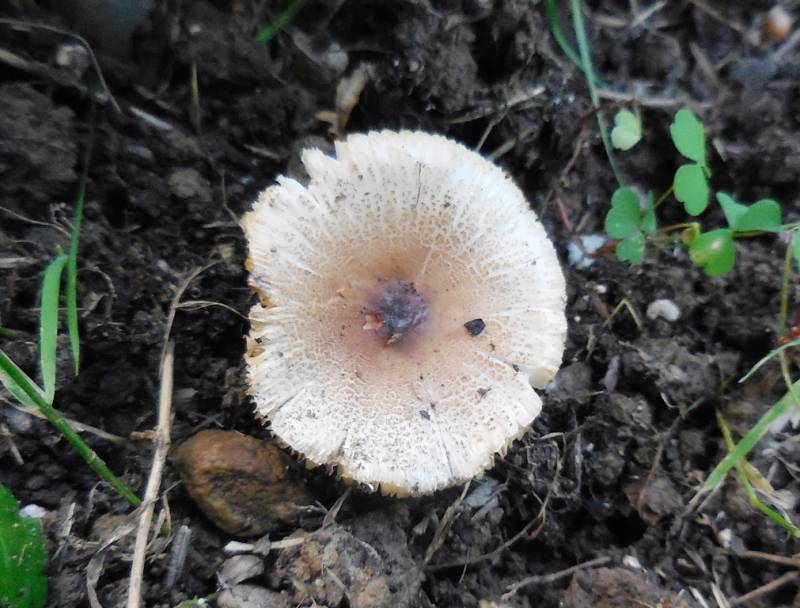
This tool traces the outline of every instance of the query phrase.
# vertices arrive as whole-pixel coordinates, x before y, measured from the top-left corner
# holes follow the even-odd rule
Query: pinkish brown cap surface
[[[250,248],[250,283],[262,299],[250,311],[251,329],[246,357],[249,381],[258,414],[269,420],[274,434],[314,463],[335,466],[341,476],[397,494],[424,494],[470,479],[492,464],[494,456],[525,431],[542,407],[536,388],[544,388],[561,365],[566,332],[564,279],[553,247],[520,190],[502,170],[460,144],[430,133],[384,131],[352,136],[336,144],[335,159],[317,150],[305,150],[302,158],[311,180],[306,187],[286,176],[263,192],[242,223]]]

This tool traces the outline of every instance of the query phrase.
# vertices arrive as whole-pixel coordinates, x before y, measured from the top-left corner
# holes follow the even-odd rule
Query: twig
[[[321,527],[325,528],[335,523],[337,517],[343,505],[352,492],[352,485],[338,498],[334,504],[326,513]]]
[[[500,597],[504,601],[509,599],[515,595],[518,590],[526,586],[551,583],[570,575],[580,570],[599,566],[611,561],[611,557],[607,556],[603,556],[571,567],[551,574],[531,576],[524,579],[507,587],[508,591]]]
[[[23,466],[25,464],[23,459],[15,443],[14,443],[12,435],[6,424],[0,422],[0,436],[3,436],[7,442],[12,455],[19,466]]]
[[[60,28],[44,24],[32,23],[14,19],[4,18],[0,18],[0,23],[12,26],[27,28],[35,28],[51,32],[70,37],[78,41],[86,48],[100,83],[109,100],[116,111],[122,113],[121,109],[115,98],[111,92],[106,82],[95,54],[88,42],[80,35]]]
[[[642,516],[648,492],[650,487],[653,482],[663,456],[665,446],[669,438],[674,432],[682,419],[679,415],[673,422],[660,439],[653,462],[647,477],[637,499],[637,512]]]
[[[745,594],[734,599],[730,602],[731,606],[735,606],[740,605],[758,598],[764,595],[772,592],[783,586],[800,578],[800,571],[795,570],[786,573],[774,580]]]
[[[735,556],[745,558],[759,559],[775,563],[800,569],[800,557],[789,557],[757,551],[748,550],[738,553],[734,553]]]
[[[161,369],[161,383],[159,397],[158,422],[156,431],[154,456],[140,514],[134,549],[134,554],[131,569],[127,608],[140,608],[143,573],[149,532],[151,528],[153,513],[170,444],[171,409],[173,382],[173,365],[174,343],[170,341],[166,344]]]
[[[430,544],[425,552],[424,563],[428,564],[433,556],[444,542],[464,500],[470,487],[471,483],[467,482],[464,486],[461,494],[446,510]]]

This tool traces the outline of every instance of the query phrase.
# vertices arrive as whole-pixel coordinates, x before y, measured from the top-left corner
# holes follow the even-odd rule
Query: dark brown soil
[[[776,344],[783,247],[774,237],[741,241],[736,269],[725,279],[706,279],[678,246],[649,247],[646,263],[632,268],[606,255],[584,270],[567,265],[566,248],[572,234],[599,233],[615,181],[599,140],[585,82],[552,40],[543,4],[524,0],[401,0],[394,2],[309,0],[291,24],[266,45],[254,39],[287,2],[170,0],[141,20],[132,36],[76,17],[78,2],[11,0],[0,7],[0,16],[83,33],[95,48],[116,109],[71,36],[0,22],[0,326],[17,332],[1,345],[23,369],[35,374],[39,284],[45,263],[66,242],[89,124],[96,124],[79,267],[83,359],[80,376],[72,378],[65,342],[56,404],[67,416],[123,438],[118,444],[88,432],[85,440],[141,495],[153,453],[148,431],[155,426],[159,362],[167,312],[177,286],[194,270],[219,261],[193,282],[183,298],[227,304],[178,311],[172,335],[176,343],[173,443],[177,444],[203,428],[235,429],[262,439],[270,435],[254,418],[243,382],[244,316],[253,298],[246,286],[243,236],[235,221],[277,174],[298,171],[297,152],[307,145],[327,146],[333,138],[315,114],[334,109],[337,83],[365,63],[371,75],[350,116],[345,132],[406,127],[444,133],[495,158],[522,187],[553,238],[568,276],[570,331],[564,366],[530,435],[519,441],[471,491],[439,548],[423,561],[460,487],[429,498],[399,501],[353,492],[328,535],[344,550],[358,538],[376,548],[399,603],[383,605],[486,607],[524,577],[553,573],[593,558],[608,557],[601,574],[559,578],[523,588],[507,602],[512,606],[621,605],[599,595],[616,586],[661,590],[692,606],[718,606],[716,597],[733,599],[780,577],[791,567],[742,555],[747,550],[789,556],[800,551],[799,542],[754,511],[732,476],[699,511],[686,509],[706,475],[725,453],[714,411],[722,410],[737,434],[746,430],[785,390],[773,366],[746,385],[730,384]],[[639,97],[646,138],[632,153],[617,155],[625,176],[644,189],[666,189],[679,160],[666,132],[674,111],[688,103],[707,127],[714,185],[750,201],[766,195],[782,201],[788,220],[797,220],[800,189],[800,63],[796,50],[773,56],[778,45],[759,39],[759,25],[771,2],[634,2],[590,1],[586,17],[596,64],[608,88]],[[0,419],[9,435],[0,439],[0,480],[25,504],[39,504],[48,514],[50,607],[88,606],[85,568],[126,507],[46,423],[1,402]],[[171,548],[163,545],[144,570],[147,606],[169,606],[214,593],[228,535],[215,528],[190,499],[170,461],[163,482],[174,529],[191,527],[191,544],[181,576],[169,592],[163,585]],[[790,515],[797,519],[799,444],[789,428],[768,438],[751,460],[785,497]],[[104,607],[124,602],[130,545],[109,552],[97,589]],[[316,470],[306,474],[314,497],[329,508],[346,487]],[[746,606],[799,606],[797,581],[750,602]],[[648,304],[663,297],[679,305],[678,322],[646,318]],[[256,584],[294,593],[271,556]],[[624,309],[606,324],[606,315],[624,298],[639,313],[641,329]],[[663,222],[683,221],[678,204],[663,206]],[[616,567],[635,573],[639,584],[613,579]],[[359,602],[331,587],[326,596],[354,606]],[[193,110],[192,70],[196,69],[200,116]],[[659,7],[642,22],[630,9]],[[603,109],[610,118],[620,102],[605,99]],[[656,606],[661,597],[640,597],[641,605]],[[721,214],[712,211],[703,222],[722,222]]]

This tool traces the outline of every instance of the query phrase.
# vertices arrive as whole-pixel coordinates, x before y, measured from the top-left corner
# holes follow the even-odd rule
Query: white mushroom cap
[[[263,192],[242,223],[249,243],[251,285],[262,298],[250,311],[251,329],[246,358],[249,379],[258,414],[270,420],[274,434],[314,463],[335,466],[341,476],[398,494],[424,494],[472,478],[492,464],[494,455],[523,433],[542,407],[534,388],[544,388],[560,367],[566,332],[564,279],[553,247],[520,190],[502,170],[460,144],[430,133],[384,131],[352,136],[336,144],[335,159],[317,150],[305,150],[301,157],[311,179],[306,187],[286,176]],[[412,321],[390,327],[389,315],[398,310]],[[395,309],[384,305],[400,291]]]

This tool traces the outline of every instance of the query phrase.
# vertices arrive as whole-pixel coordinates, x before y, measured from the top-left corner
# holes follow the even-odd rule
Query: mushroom
[[[250,284],[261,299],[250,311],[251,330],[246,356],[248,379],[258,415],[269,420],[273,434],[309,461],[334,467],[341,476],[393,495],[424,494],[473,478],[493,463],[493,457],[525,432],[542,407],[536,388],[544,388],[561,365],[566,332],[564,279],[554,248],[521,191],[500,168],[458,143],[441,136],[418,132],[381,131],[351,136],[336,143],[335,158],[313,148],[301,155],[310,179],[306,187],[286,176],[264,191],[241,222],[249,244]]]

